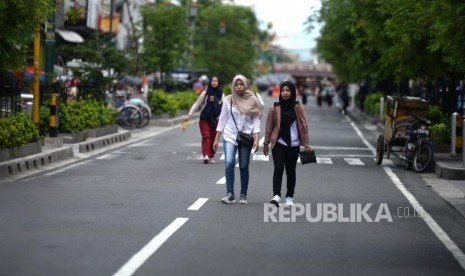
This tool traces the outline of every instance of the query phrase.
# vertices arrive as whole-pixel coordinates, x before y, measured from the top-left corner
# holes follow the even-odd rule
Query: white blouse
[[[216,131],[223,133],[223,140],[227,141],[236,145],[237,145],[236,139],[238,130],[248,133],[260,133],[260,124],[261,122],[260,117],[251,117],[245,114],[240,113],[235,107],[232,108],[232,112],[237,125],[237,130],[233,119],[231,115],[231,105],[229,101],[223,101],[222,109]]]

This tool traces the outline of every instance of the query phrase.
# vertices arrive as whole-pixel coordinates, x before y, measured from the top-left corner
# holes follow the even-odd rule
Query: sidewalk
[[[60,146],[56,146],[47,144],[43,145],[40,153],[35,154],[20,158],[12,159],[4,162],[0,162],[0,181],[5,181],[9,182],[41,172],[62,167],[69,164],[81,161],[97,154],[113,149],[119,148],[125,145],[147,139],[166,131],[180,127],[180,124],[184,116],[166,119],[151,119],[150,124],[141,129],[127,130],[118,127],[118,132],[104,136],[95,138],[89,138],[84,142],[71,144],[65,143]],[[199,114],[195,113],[191,118],[189,124],[196,123]]]
[[[448,153],[435,152],[433,165],[429,173],[422,173],[421,176],[427,187],[431,188],[433,190],[454,209],[465,218],[465,169],[463,165],[462,155],[452,155]],[[372,131],[376,136],[384,131],[384,125],[381,121],[366,115],[358,109],[354,108],[347,114],[357,120],[365,121],[365,123],[373,125]]]

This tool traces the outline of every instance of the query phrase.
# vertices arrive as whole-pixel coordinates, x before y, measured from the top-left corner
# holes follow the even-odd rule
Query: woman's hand
[[[263,150],[264,155],[267,156],[268,156],[269,150],[269,145],[264,145]]]
[[[306,152],[309,153],[313,151],[314,150],[310,147],[312,146],[306,146],[305,149]]]
[[[190,119],[190,115],[188,114],[184,117],[184,121],[186,121],[186,122]]]
[[[219,145],[218,139],[215,138],[215,139],[212,146],[214,151],[216,152],[218,149],[218,143]]]
[[[252,147],[254,153],[258,151],[259,147],[259,141],[257,140],[255,140],[253,145],[253,149]]]

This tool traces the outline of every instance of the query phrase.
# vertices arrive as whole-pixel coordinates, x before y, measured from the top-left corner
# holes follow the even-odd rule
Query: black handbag
[[[240,131],[239,130],[236,140],[236,142],[240,145],[249,147],[252,146],[254,142],[254,138],[252,134],[247,133]]]
[[[309,163],[317,163],[316,155],[314,150],[313,150],[309,152],[304,151],[300,151],[299,154],[302,165]]]
[[[238,132],[236,139],[236,141],[238,144],[239,145],[247,147],[252,147],[254,143],[254,138],[252,134],[253,133],[246,133],[242,131],[239,131],[234,117],[232,111],[232,97],[231,99],[231,104],[230,108],[231,114],[232,117],[237,130],[238,130]]]

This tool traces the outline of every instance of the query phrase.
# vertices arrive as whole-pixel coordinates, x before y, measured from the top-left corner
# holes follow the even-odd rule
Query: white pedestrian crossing
[[[344,158],[345,161],[350,165],[365,165],[365,164],[361,159],[357,158]]]

